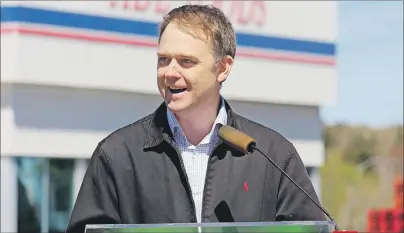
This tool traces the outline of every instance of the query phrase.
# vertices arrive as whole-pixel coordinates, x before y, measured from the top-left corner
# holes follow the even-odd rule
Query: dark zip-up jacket
[[[197,221],[195,207],[183,162],[173,139],[166,116],[166,105],[162,104],[155,112],[112,133],[98,144],[92,156],[74,207],[66,233],[84,232],[86,224],[131,224],[154,223],[193,223]],[[202,222],[244,222],[275,221],[276,216],[289,216],[289,220],[325,220],[325,214],[316,206],[269,162],[261,154],[244,155],[219,141],[209,158],[204,189],[202,212]],[[303,163],[293,145],[277,132],[234,113],[225,101],[229,125],[255,138],[258,147],[275,161],[290,176],[318,202],[318,199]]]

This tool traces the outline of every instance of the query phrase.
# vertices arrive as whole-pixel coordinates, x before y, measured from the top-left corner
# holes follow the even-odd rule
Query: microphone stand
[[[302,188],[281,168],[268,156],[264,153],[258,148],[256,146],[254,143],[252,143],[248,146],[247,151],[251,152],[255,150],[256,151],[257,151],[261,154],[269,161],[285,176],[297,187],[318,207],[335,223],[335,230],[338,231],[338,226],[335,220],[329,212],[318,203]]]

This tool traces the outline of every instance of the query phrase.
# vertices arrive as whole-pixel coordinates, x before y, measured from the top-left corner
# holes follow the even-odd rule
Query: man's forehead
[[[212,54],[212,47],[209,41],[208,43],[189,34],[177,28],[167,28],[163,34],[160,41],[158,49],[158,54],[161,54],[173,56],[187,56],[200,57],[205,55]]]
[[[184,46],[188,45],[191,47],[197,46],[200,47],[212,47],[211,40],[204,38],[203,32],[199,31],[201,29],[189,29],[183,26],[180,26],[174,23],[170,23],[166,28],[161,37],[160,42],[160,46],[169,46],[180,45]]]
[[[169,31],[169,32],[178,33],[183,33],[197,40],[201,40],[208,44],[211,39],[209,35],[208,37],[208,32],[204,31],[202,27],[201,26],[188,24],[184,22],[180,21],[173,21],[168,24],[164,32]]]

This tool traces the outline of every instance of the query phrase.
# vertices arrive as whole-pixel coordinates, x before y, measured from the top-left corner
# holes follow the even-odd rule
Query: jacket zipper
[[[207,199],[206,193],[207,179],[208,175],[209,167],[211,163],[211,160],[212,156],[217,148],[217,147],[221,145],[221,143],[217,143],[213,148],[209,156],[208,164],[206,170],[205,180],[204,185],[203,197],[202,204],[201,222],[204,222],[205,218],[205,207]]]
[[[196,209],[194,198],[193,198],[191,186],[190,187],[188,176],[186,172],[182,157],[177,148],[174,144],[173,142],[169,142],[169,143],[173,148],[176,152],[178,157],[179,157],[181,168],[182,171],[185,177],[188,189],[190,193],[190,197],[193,209],[192,207],[193,216],[196,223],[197,222]]]

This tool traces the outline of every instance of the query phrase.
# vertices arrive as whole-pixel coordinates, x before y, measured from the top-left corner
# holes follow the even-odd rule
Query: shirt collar
[[[226,125],[227,123],[227,114],[224,100],[221,96],[221,105],[218,113],[211,130],[207,136],[200,142],[200,145],[204,144],[215,143],[218,139],[218,126],[219,124]],[[174,137],[174,140],[179,141],[184,141],[188,144],[190,144],[186,138],[181,127],[178,122],[177,119],[173,113],[167,108],[167,117],[169,126],[172,133]]]

